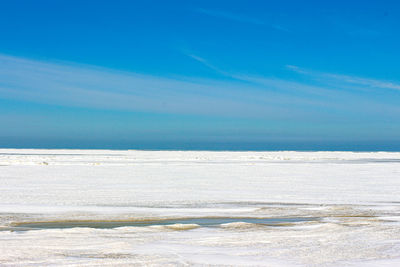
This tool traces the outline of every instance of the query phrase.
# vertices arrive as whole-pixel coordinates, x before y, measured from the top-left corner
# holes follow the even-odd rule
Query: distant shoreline
[[[390,149],[332,149],[283,149],[265,149],[261,148],[259,149],[255,149],[237,148],[228,149],[220,148],[213,149],[205,148],[115,148],[103,147],[105,148],[97,147],[0,147],[0,150],[60,150],[98,150],[121,151],[147,151],[154,152],[159,151],[180,152],[178,151],[187,152],[193,151],[200,152],[339,152],[368,153],[377,152],[375,153],[384,152],[400,152],[400,149],[396,148]]]
[[[295,152],[302,153],[318,153],[316,152],[326,153],[330,152],[335,153],[335,152],[340,153],[400,153],[400,150],[310,150],[286,150],[274,149],[266,150],[258,149],[260,150],[252,149],[189,149],[139,149],[131,148],[133,149],[107,148],[82,148],[64,147],[66,148],[43,147],[39,148],[35,147],[0,147],[0,155],[5,153],[1,153],[2,150],[34,150],[38,151],[45,150],[58,151],[56,150],[79,151],[120,151],[127,152],[131,151],[144,152],[222,152],[240,152],[244,153],[248,152],[267,153],[269,152],[274,153],[291,153]]]

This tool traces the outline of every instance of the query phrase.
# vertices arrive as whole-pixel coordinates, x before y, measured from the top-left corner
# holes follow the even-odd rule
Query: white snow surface
[[[0,149],[0,266],[225,266],[400,266],[400,152],[252,152],[72,150]]]

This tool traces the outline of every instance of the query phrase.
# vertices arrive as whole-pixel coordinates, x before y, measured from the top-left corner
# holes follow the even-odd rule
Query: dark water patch
[[[327,164],[325,163],[334,164],[359,164],[382,163],[400,163],[400,159],[395,158],[381,159],[365,158],[367,159],[328,159],[320,158],[318,159],[277,159],[273,160],[257,161],[251,162],[253,161],[243,161],[243,163],[245,163],[249,162],[262,164],[263,163],[268,163],[291,164],[305,164],[303,163],[312,164]]]
[[[389,204],[400,205],[400,201],[378,201],[377,203]]]
[[[362,159],[351,159],[339,160],[336,162],[351,163],[400,163],[400,159],[398,158],[377,159],[374,158],[366,158]]]
[[[107,229],[122,227],[141,227],[158,225],[162,226],[180,224],[195,224],[201,227],[215,227],[224,224],[241,222],[269,226],[281,226],[299,222],[317,221],[320,218],[312,217],[303,217],[281,218],[241,218],[219,217],[205,217],[201,218],[179,218],[173,219],[151,220],[121,221],[62,221],[40,222],[29,222],[19,223],[8,229],[9,230],[24,231],[29,230],[52,229],[62,229],[80,227],[88,228]]]

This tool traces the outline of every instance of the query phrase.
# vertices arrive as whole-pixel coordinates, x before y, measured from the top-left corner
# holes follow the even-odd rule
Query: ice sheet
[[[32,150],[0,149],[0,265],[18,266],[71,265],[86,266],[177,265],[297,266],[396,266],[400,258],[400,160],[400,153],[386,152],[363,153],[347,152],[230,152],[70,150]],[[36,223],[68,226],[59,228],[31,227]],[[155,223],[138,226],[131,222],[150,220]],[[278,225],[259,223],[271,219],[279,221]],[[115,227],[91,227],[91,225],[114,225]],[[84,222],[84,227],[75,227],[78,222]],[[218,222],[211,224],[203,223],[209,221]]]

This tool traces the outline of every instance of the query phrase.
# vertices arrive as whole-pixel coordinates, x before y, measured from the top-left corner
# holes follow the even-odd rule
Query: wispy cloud
[[[177,78],[162,77],[107,69],[84,65],[37,61],[4,55],[0,55],[0,98],[71,107],[79,107],[108,110],[137,111],[159,113],[182,114],[207,115],[237,118],[254,118],[259,119],[300,122],[338,120],[342,118],[340,114],[345,113],[355,116],[361,113],[377,114],[387,112],[400,115],[400,107],[390,105],[343,90],[339,91],[322,86],[309,85],[305,83],[275,78],[233,74],[220,70],[203,58],[192,54],[192,58],[216,71],[236,78],[230,80],[181,77]],[[380,86],[394,87],[394,85],[381,84]]]
[[[266,23],[268,22],[253,17],[247,16],[240,14],[224,11],[199,8],[196,11],[203,14],[210,16],[229,20],[244,23],[249,23],[249,24],[265,26],[281,31],[289,32],[290,31],[286,28],[280,25],[271,23]]]
[[[196,55],[192,53],[190,53],[184,52],[185,55],[191,58],[205,66],[210,69],[221,75],[229,77],[233,77],[233,75],[232,74],[221,69],[212,64],[207,60],[202,57]]]
[[[287,65],[287,68],[297,73],[307,75],[312,77],[316,79],[325,79],[325,81],[333,80],[333,81],[345,83],[354,85],[370,87],[371,88],[383,89],[400,90],[400,83],[396,82],[382,80],[366,78],[355,76],[346,75],[321,72],[304,69],[297,66]]]
[[[36,61],[4,55],[0,55],[0,98],[14,99],[48,104],[103,109],[186,114],[196,114],[222,116],[285,118],[307,113],[299,108],[298,112],[292,113],[294,102],[301,106],[310,104],[306,98],[295,97],[270,91],[264,87],[244,85],[240,82],[203,79],[193,79],[185,77],[177,78],[170,78],[119,71],[82,65]],[[206,61],[197,57],[197,61]]]

